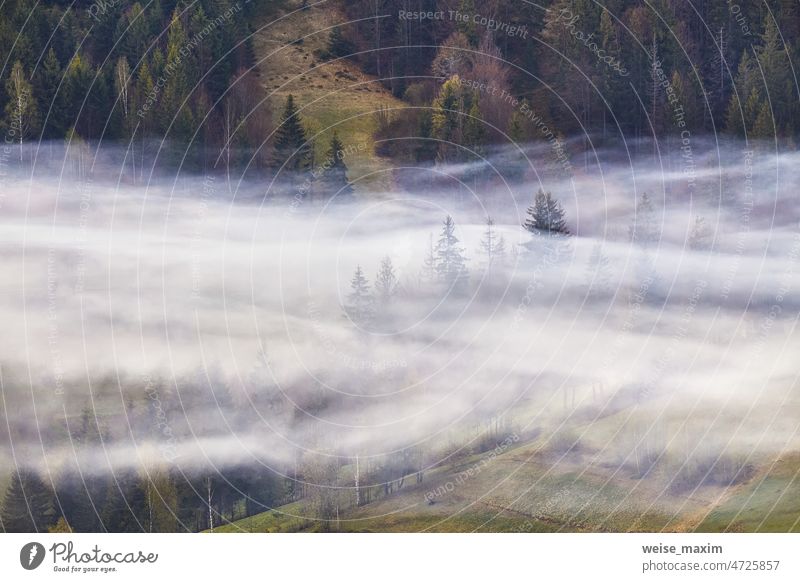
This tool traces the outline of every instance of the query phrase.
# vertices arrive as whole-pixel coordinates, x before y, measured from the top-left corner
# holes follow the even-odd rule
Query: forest
[[[793,147],[799,105],[793,65],[800,49],[800,6],[790,0],[738,3],[718,0],[697,4],[666,0],[652,2],[559,0],[540,6],[525,2],[490,0],[477,9],[474,1],[357,0],[340,4],[344,20],[325,32],[327,47],[315,56],[321,60],[349,59],[411,107],[378,128],[382,138],[414,137],[385,145],[380,153],[400,160],[443,161],[466,155],[458,146],[467,144],[473,152],[494,144],[546,139],[540,127],[547,126],[563,139],[579,134],[599,147],[608,139],[662,137],[668,134],[726,134],[754,139],[776,138]],[[95,3],[82,0],[72,3],[11,0],[3,5],[5,18],[0,23],[0,54],[6,56],[0,102],[4,124],[19,142],[73,139],[136,144],[146,161],[163,140],[178,144],[179,158],[164,154],[166,164],[182,160],[202,169],[248,164],[254,169],[280,169],[286,160],[284,133],[302,131],[302,123],[281,130],[287,104],[263,94],[258,80],[270,74],[268,64],[257,67],[253,43],[254,22],[267,24],[288,6],[282,0],[234,3],[229,0],[156,0],[146,4],[124,0]],[[307,152],[299,152],[287,171],[302,169]],[[542,119],[537,126],[525,112],[533,108]],[[451,142],[433,149],[426,138]],[[514,24],[526,33],[507,33]],[[289,136],[304,144],[306,135]],[[511,95],[518,105],[497,95]],[[321,156],[329,144],[319,144]],[[303,43],[302,36],[286,43]],[[427,13],[441,18],[419,18]]]

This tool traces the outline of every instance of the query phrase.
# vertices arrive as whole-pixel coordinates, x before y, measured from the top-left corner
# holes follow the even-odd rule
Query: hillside
[[[603,461],[603,449],[609,435],[630,422],[630,414],[644,415],[648,412],[629,408],[590,422],[570,421],[560,436],[524,436],[516,443],[447,463],[425,473],[423,483],[417,483],[411,475],[398,490],[361,507],[341,511],[339,522],[332,522],[330,531],[434,532],[679,531],[800,531],[800,503],[796,495],[800,457],[790,454],[778,459],[759,458],[755,470],[740,482],[728,486],[711,483],[687,490],[674,488],[674,466],[666,459],[641,479],[631,472],[632,467]],[[302,500],[217,528],[217,532],[281,532],[321,530],[321,522],[308,518],[314,511]]]
[[[337,11],[335,3],[325,3],[302,9],[303,0],[290,0],[285,12],[276,18],[270,17],[257,27],[253,41],[260,81],[275,109],[275,118],[279,119],[286,97],[290,94],[294,95],[309,136],[315,140],[315,157],[318,162],[324,159],[328,142],[333,131],[338,133],[349,153],[346,162],[350,170],[349,177],[360,191],[371,189],[388,189],[392,184],[390,164],[375,155],[373,135],[376,128],[374,113],[382,108],[403,108],[403,102],[395,98],[374,77],[364,74],[360,68],[346,59],[320,59],[327,49],[331,30],[343,21],[343,16]]]

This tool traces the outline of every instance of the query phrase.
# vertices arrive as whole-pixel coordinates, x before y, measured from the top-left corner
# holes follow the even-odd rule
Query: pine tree
[[[769,107],[774,113],[776,125],[780,128],[786,121],[791,108],[789,102],[792,94],[789,82],[790,74],[790,65],[780,32],[773,16],[767,12],[765,16],[764,32],[761,38],[762,43],[755,50],[759,66],[764,75],[763,80],[770,103]],[[770,133],[774,135],[774,130],[769,127]],[[771,126],[773,122],[770,115],[769,121]],[[763,105],[758,115],[760,116],[763,110]]]
[[[475,154],[482,155],[486,138],[486,131],[477,98],[473,96],[472,103],[464,124],[464,128],[463,145],[471,150]]]
[[[701,113],[698,109],[698,101],[693,82],[689,79],[685,78],[680,72],[675,70],[671,78],[671,83],[676,99],[676,103],[683,107],[684,115],[684,120],[687,126],[691,128],[699,127],[701,120]],[[665,109],[664,114],[669,131],[676,134],[681,133],[682,127],[676,123],[673,117],[675,105],[666,100],[664,105]]]
[[[348,168],[345,162],[345,149],[336,132],[334,131],[322,170],[320,181],[326,196],[335,196],[338,201],[345,201],[351,199],[354,191],[352,186],[347,177]]]
[[[468,272],[466,268],[466,259],[459,240],[455,235],[455,224],[451,216],[447,215],[444,221],[438,242],[435,249],[436,261],[436,271],[439,279],[454,291],[463,291],[468,281]]]
[[[286,172],[290,174],[304,172],[310,168],[312,161],[312,153],[311,146],[307,139],[303,124],[295,104],[293,95],[288,95],[280,124],[275,134],[275,141],[272,165],[281,172]]]
[[[20,469],[13,474],[4,498],[0,518],[0,522],[7,533],[21,533],[46,532],[49,526],[55,522],[54,505],[54,495],[37,474],[27,469]]]
[[[144,113],[143,109],[146,105],[151,94],[154,88],[154,83],[150,67],[146,59],[144,60],[139,68],[136,80],[134,95],[134,106],[137,110],[137,117],[140,112]],[[147,128],[147,123],[142,125]]]
[[[764,100],[761,105],[760,111],[756,117],[751,132],[751,137],[761,139],[774,138],[776,134],[775,129],[776,120],[773,116],[770,101]]]
[[[87,56],[79,52],[73,57],[68,66],[63,80],[64,91],[65,114],[71,126],[85,135],[79,121],[87,114],[85,103],[95,76]]]
[[[125,57],[129,63],[138,63],[145,54],[150,44],[151,32],[149,28],[148,16],[139,2],[135,2],[131,7],[119,20],[114,36],[121,55]],[[152,12],[152,7],[148,7],[148,12]],[[162,32],[159,27],[158,33]]]
[[[362,325],[367,323],[372,319],[373,313],[373,302],[372,297],[369,291],[369,284],[363,273],[362,269],[359,264],[356,269],[350,283],[351,291],[347,298],[347,302],[345,306],[345,311],[351,320],[358,325]]]
[[[67,127],[68,120],[65,118],[62,93],[56,94],[63,75],[60,63],[55,52],[51,46],[38,73],[34,78],[34,87],[37,99],[38,108],[41,116],[46,120],[43,137],[48,138],[58,138],[62,137]]]
[[[736,91],[732,93],[726,114],[726,128],[729,133],[742,137],[751,129],[760,110],[759,72],[748,52],[745,50],[739,63],[736,79]]]
[[[327,51],[330,56],[339,58],[346,57],[355,53],[357,49],[356,46],[345,37],[342,30],[342,26],[335,26],[331,31],[329,38]]]
[[[107,532],[139,532],[144,530],[145,523],[146,505],[145,493],[140,486],[135,471],[120,471],[109,483],[109,488],[102,514],[102,520]]]
[[[169,25],[165,74],[167,81],[164,88],[162,106],[158,108],[159,116],[159,125],[163,131],[169,130],[171,138],[179,140],[185,140],[191,138],[193,131],[193,118],[188,99],[190,89],[193,85],[190,78],[190,72],[194,70],[194,60],[191,54],[186,52],[187,36],[177,8]]]
[[[437,160],[441,162],[456,161],[464,158],[463,151],[457,146],[465,143],[464,133],[465,113],[472,108],[472,93],[465,88],[458,76],[453,76],[444,83],[438,95],[432,105],[431,130],[432,136],[439,141]]]
[[[414,148],[414,157],[416,162],[431,162],[437,157],[438,145],[434,138],[433,127],[433,115],[429,108],[425,108],[419,115],[419,123],[417,131],[418,138]]]
[[[507,131],[508,136],[514,144],[521,145],[525,143],[528,138],[528,134],[524,116],[519,109],[515,109],[510,116]],[[529,108],[526,101],[523,100],[524,105]]]
[[[545,192],[540,189],[535,196],[533,205],[527,209],[528,217],[523,225],[525,229],[534,234],[563,235],[569,235],[570,232],[566,224],[565,213],[561,205],[557,200],[553,198],[550,192]]]
[[[101,531],[101,521],[98,515],[102,507],[100,501],[93,498],[92,492],[97,489],[94,479],[88,474],[81,476],[76,466],[68,466],[60,474],[56,484],[56,490],[60,506],[64,513],[64,517],[74,532],[96,532]]]

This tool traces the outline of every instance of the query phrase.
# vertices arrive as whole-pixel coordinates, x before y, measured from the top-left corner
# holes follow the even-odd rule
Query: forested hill
[[[316,49],[309,66],[343,59],[378,81],[411,108],[402,115],[386,116],[377,126],[375,138],[402,137],[434,138],[471,146],[581,134],[644,137],[674,133],[724,133],[757,138],[788,138],[797,132],[800,104],[794,66],[800,47],[800,3],[790,0],[734,3],[726,0],[693,3],[682,0],[630,1],[555,0],[532,3],[515,0],[384,0],[312,1],[298,0],[158,0],[135,2],[128,0],[8,0],[0,5],[0,54],[3,63],[0,96],[3,131],[15,141],[61,140],[68,136],[93,141],[123,142],[153,138],[191,145],[198,157],[246,159],[259,168],[286,161],[271,154],[287,97],[265,91],[264,78],[271,76],[270,64],[253,50],[253,33],[269,36],[270,27],[293,11],[325,15],[327,26],[314,33],[325,37],[325,49]],[[379,154],[389,158],[447,161],[459,156],[451,147],[432,148],[429,142],[411,140],[383,147]],[[275,49],[304,42],[308,34],[269,39]]]

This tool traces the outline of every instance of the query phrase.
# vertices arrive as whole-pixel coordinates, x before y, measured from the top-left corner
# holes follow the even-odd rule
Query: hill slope
[[[290,94],[294,95],[309,135],[316,141],[315,156],[318,162],[324,158],[332,131],[337,131],[349,153],[346,161],[350,169],[350,180],[355,182],[357,190],[386,189],[392,185],[390,165],[375,155],[373,135],[376,128],[374,112],[382,108],[397,108],[403,106],[403,102],[395,98],[373,77],[363,74],[356,65],[345,59],[324,60],[319,57],[326,51],[331,30],[343,21],[333,2],[326,2],[303,9],[303,0],[288,1],[285,13],[277,18],[259,24],[253,40],[261,83],[275,107],[276,120],[280,115],[285,99]]]

